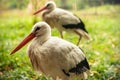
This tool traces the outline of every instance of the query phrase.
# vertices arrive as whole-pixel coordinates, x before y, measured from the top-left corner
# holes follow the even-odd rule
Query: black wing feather
[[[81,61],[81,62],[76,65],[76,67],[71,68],[69,71],[69,72],[79,74],[86,71],[90,69],[89,65],[86,59],[85,57],[85,59]]]
[[[80,29],[86,32],[87,34],[88,32],[85,28],[85,24],[83,23],[81,19],[78,19],[81,21],[77,24],[71,24],[61,25],[66,29]]]

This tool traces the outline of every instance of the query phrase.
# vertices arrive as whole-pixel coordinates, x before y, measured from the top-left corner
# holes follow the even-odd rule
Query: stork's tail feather
[[[88,69],[87,71],[80,74],[77,78],[78,79],[83,80],[87,80],[89,75],[90,75],[90,71]]]
[[[80,74],[76,75],[73,75],[75,76],[70,79],[71,80],[87,80],[90,74],[90,71],[88,70]]]
[[[88,75],[90,75],[90,70],[85,71],[87,72],[83,72],[83,78],[84,80],[88,79]]]
[[[89,35],[89,34],[84,31],[80,29],[75,29],[74,32],[79,35],[80,35],[86,39],[89,40],[91,39]]]
[[[85,67],[84,68],[85,72],[82,72],[80,75],[80,77],[84,80],[88,79],[88,77],[91,73],[90,74],[90,70]]]

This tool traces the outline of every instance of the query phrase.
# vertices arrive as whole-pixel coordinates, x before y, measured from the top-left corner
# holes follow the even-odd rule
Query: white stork
[[[85,26],[82,20],[78,17],[72,13],[70,12],[56,7],[56,4],[52,1],[50,1],[46,3],[44,7],[34,13],[34,15],[39,13],[39,12],[43,11],[42,15],[42,19],[46,22],[52,27],[56,27],[60,33],[62,39],[63,37],[63,31],[64,31],[77,34],[78,36],[79,34],[79,38],[77,44],[78,46],[79,44],[79,43],[82,37],[87,38],[85,39],[90,39],[89,34],[88,36],[88,32],[85,28]]]
[[[34,67],[34,69],[45,74],[47,76],[49,76],[53,78],[53,80],[70,80],[74,78],[85,79],[87,78],[87,74],[88,74],[90,68],[84,53],[83,53],[81,49],[75,45],[67,41],[57,37],[52,37],[51,34],[51,29],[49,25],[47,23],[43,22],[39,22],[34,25],[34,26],[31,33],[10,53],[12,54],[19,50],[21,48],[27,43],[31,40],[33,39],[32,43],[29,45],[28,50],[28,54],[33,67]]]

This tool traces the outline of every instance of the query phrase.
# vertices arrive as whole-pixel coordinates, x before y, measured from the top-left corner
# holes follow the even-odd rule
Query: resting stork
[[[43,11],[42,15],[42,19],[46,22],[52,27],[56,27],[60,33],[62,39],[63,37],[63,31],[64,31],[77,34],[79,37],[77,44],[78,46],[82,37],[83,37],[89,40],[90,38],[88,34],[88,32],[85,28],[85,26],[82,20],[78,17],[72,13],[63,9],[57,8],[55,3],[52,1],[50,1],[46,3],[44,7],[34,13],[34,15],[39,13],[39,12]]]
[[[43,22],[39,22],[34,25],[34,26],[31,33],[12,51],[11,54],[15,53],[17,51],[30,41],[33,39],[32,43],[29,45],[28,50],[28,54],[33,67],[34,67],[34,69],[45,74],[47,76],[49,76],[53,78],[53,80],[70,80],[74,78],[85,79],[87,78],[87,73],[88,75],[89,71],[90,68],[84,53],[83,53],[81,49],[75,45],[67,41],[57,37],[52,37],[51,34],[51,29],[49,25],[47,23]]]

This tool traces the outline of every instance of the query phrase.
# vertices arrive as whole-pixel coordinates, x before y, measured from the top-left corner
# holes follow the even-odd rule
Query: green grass
[[[106,5],[108,6],[104,6],[96,8],[97,10],[97,14],[95,13],[94,8],[92,8],[80,11],[74,12],[79,16],[80,16],[85,23],[87,29],[92,39],[89,41],[82,39],[80,46],[84,51],[89,62],[91,69],[92,74],[90,75],[88,80],[119,80],[120,78],[120,13],[120,6],[114,6]],[[0,80],[21,80],[19,79],[26,80],[49,80],[44,75],[40,75],[36,72],[34,70],[31,65],[28,57],[26,51],[27,45],[15,54],[11,56],[9,54],[12,49],[30,32],[33,24],[32,23],[32,17],[31,17],[24,15],[21,18],[18,13],[17,15],[15,12],[13,13],[11,10],[8,15],[8,12],[0,15],[1,19],[0,17]],[[70,36],[68,33],[65,33],[65,39],[75,44],[76,44],[77,40],[78,37],[75,35]],[[59,34],[57,30],[55,29],[52,30],[52,35],[55,36],[59,36]]]

